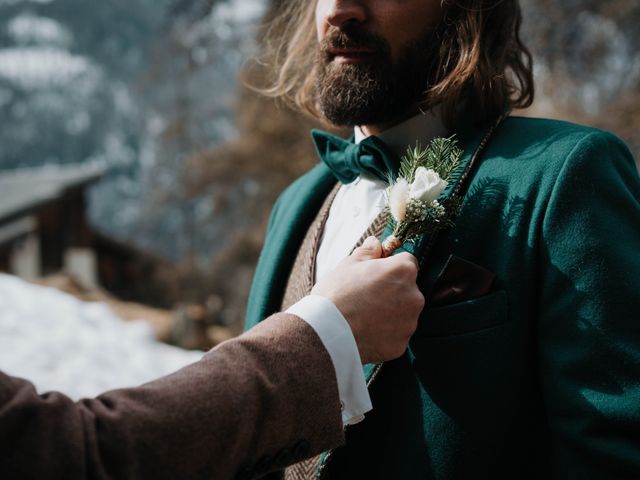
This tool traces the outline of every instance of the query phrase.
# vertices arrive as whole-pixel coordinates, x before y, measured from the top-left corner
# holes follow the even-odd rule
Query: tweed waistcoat
[[[325,226],[328,219],[331,206],[340,186],[338,183],[327,197],[309,228],[299,249],[288,279],[281,308],[284,311],[310,293],[315,281],[315,272],[316,258]],[[296,464],[286,469],[284,476],[285,480],[306,480],[314,478],[322,456],[318,456]],[[387,223],[388,217],[387,211],[382,211],[365,231],[353,247],[352,251],[363,243],[365,239],[372,235],[377,237],[381,236]]]

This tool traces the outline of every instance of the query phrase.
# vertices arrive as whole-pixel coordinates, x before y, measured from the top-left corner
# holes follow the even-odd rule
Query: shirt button
[[[345,407],[345,405],[343,401],[340,401],[340,405],[341,411],[344,411]]]
[[[354,217],[358,217],[359,216],[361,212],[361,208],[357,206],[354,206],[352,210],[352,212]]]

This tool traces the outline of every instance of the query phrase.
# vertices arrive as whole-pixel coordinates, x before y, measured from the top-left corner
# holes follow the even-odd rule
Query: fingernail
[[[375,248],[377,244],[377,240],[375,236],[370,236],[363,242],[362,246],[367,249],[373,249]]]

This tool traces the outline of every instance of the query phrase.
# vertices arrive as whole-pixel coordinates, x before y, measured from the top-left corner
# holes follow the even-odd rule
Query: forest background
[[[241,323],[271,204],[286,185],[317,162],[307,131],[316,124],[250,91],[237,79],[260,51],[259,27],[285,0],[0,0],[0,170],[94,163],[107,167],[107,175],[90,191],[90,220],[95,229],[163,259],[167,266],[157,269],[153,303],[164,308],[186,303],[202,305],[210,323],[227,325],[237,332]],[[637,0],[521,0],[524,15],[523,38],[534,54],[537,97],[534,106],[521,114],[565,119],[613,131],[627,142],[638,160],[640,151],[640,5]]]

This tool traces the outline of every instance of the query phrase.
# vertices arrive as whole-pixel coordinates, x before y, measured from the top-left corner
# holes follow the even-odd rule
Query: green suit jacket
[[[322,470],[322,478],[382,478],[421,479],[518,478],[640,479],[640,205],[640,180],[631,154],[621,141],[607,132],[562,122],[510,117],[498,128],[473,176],[454,227],[438,236],[417,281],[428,300],[406,355],[384,366],[370,388],[374,408],[362,423],[347,429],[347,444],[330,455]],[[292,184],[275,204],[253,285],[246,324],[247,328],[278,310],[294,256],[308,227],[335,181],[322,163]],[[451,253],[496,273],[493,291],[477,298],[431,309],[428,294]],[[480,132],[468,132],[458,135],[468,157],[479,141]]]

